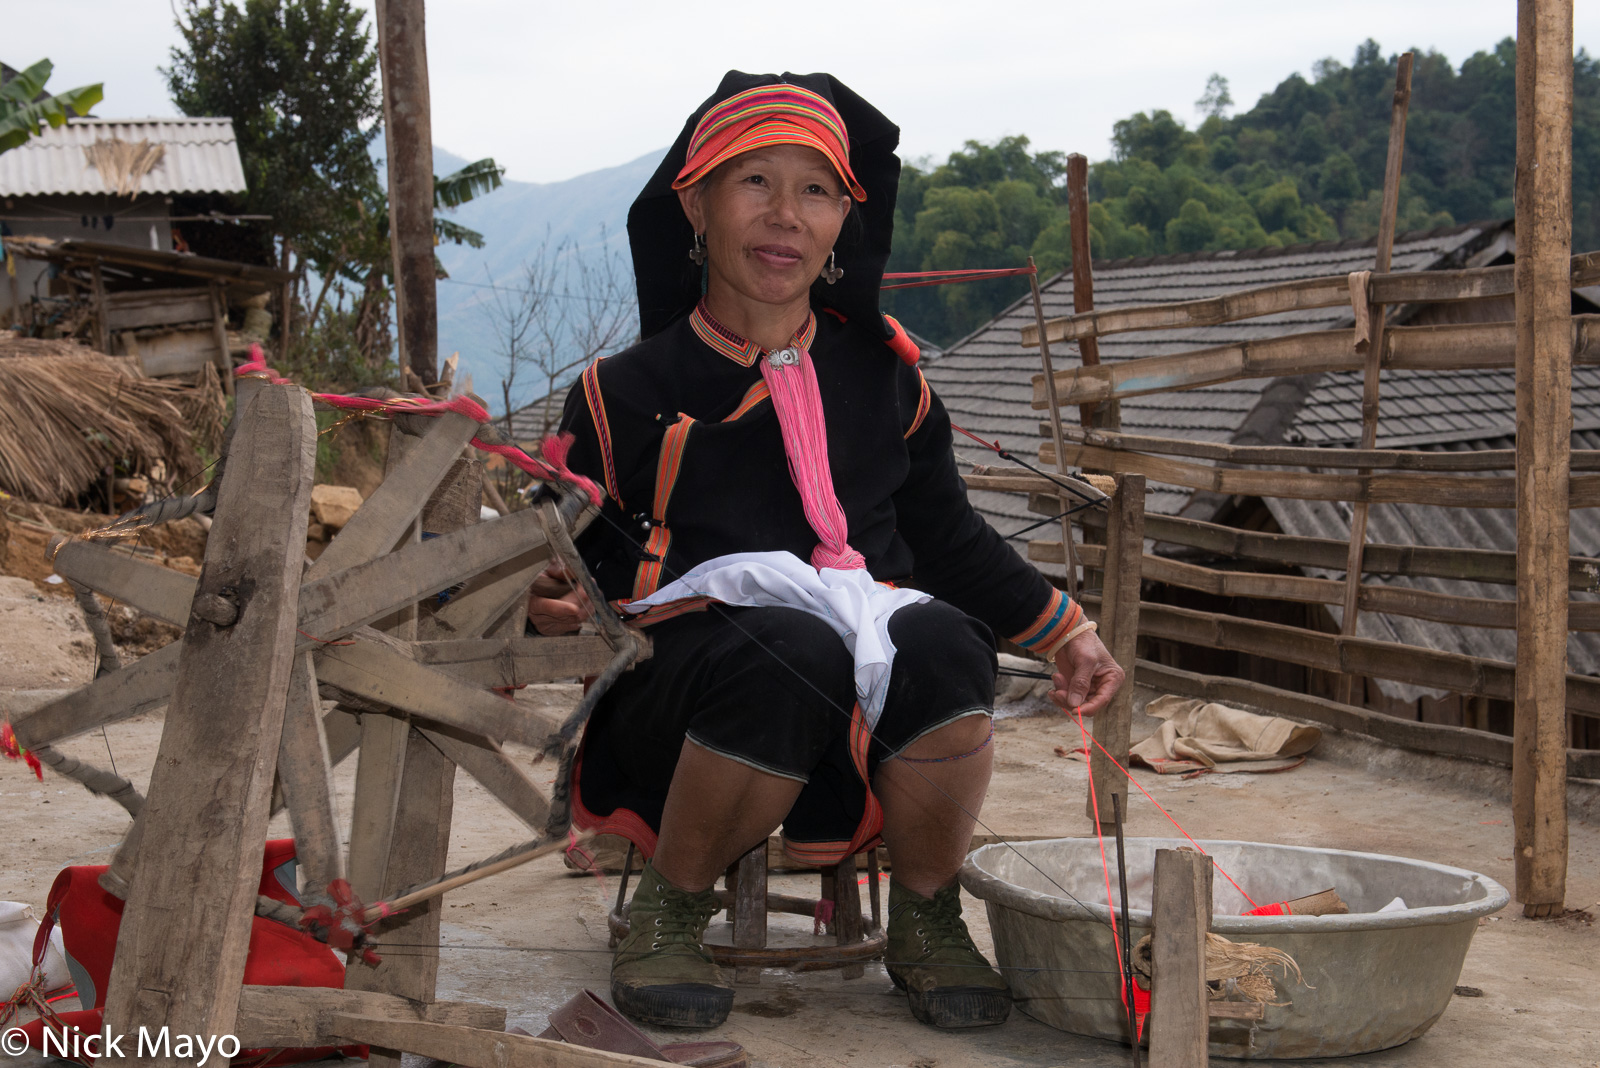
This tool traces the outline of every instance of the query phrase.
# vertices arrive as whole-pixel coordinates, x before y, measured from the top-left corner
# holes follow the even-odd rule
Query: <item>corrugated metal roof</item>
[[[138,188],[141,193],[245,192],[247,188],[231,118],[192,118],[104,119],[71,119],[61,128],[47,129],[17,148],[0,154],[0,196],[83,194],[103,194],[117,190],[116,180],[108,181],[90,162],[85,151],[99,141],[118,140],[132,144],[145,141],[166,147],[161,160],[141,179]]]
[[[1240,289],[1371,268],[1376,243],[1350,241],[1265,249],[1098,261],[1094,265],[1095,307],[1116,308],[1208,297]],[[957,423],[1024,456],[1036,453],[1041,412],[1031,409],[1032,377],[1040,371],[1038,350],[1021,348],[1020,328],[1033,323],[1032,298],[1022,298],[925,368],[925,375]],[[1223,443],[1232,442],[1261,402],[1271,380],[1248,380],[1126,399],[1120,404],[1124,431]],[[1279,314],[1220,325],[1119,334],[1099,339],[1100,358],[1107,363],[1351,324],[1348,308],[1329,308]],[[1492,222],[1403,235],[1396,241],[1391,268],[1398,272],[1456,266],[1506,225]],[[973,492],[972,503],[1004,535],[1037,521],[1018,494]],[[1070,270],[1043,284],[1041,295],[1047,319],[1072,314],[1072,279]],[[1176,514],[1193,496],[1187,489],[1153,483],[1146,508],[1162,514]],[[1074,345],[1059,345],[1052,349],[1056,367],[1075,366],[1080,358]],[[957,456],[991,463],[978,446],[957,436]]]

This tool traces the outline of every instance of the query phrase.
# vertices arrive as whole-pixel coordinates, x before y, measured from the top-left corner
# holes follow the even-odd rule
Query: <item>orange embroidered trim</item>
[[[652,595],[659,587],[666,555],[671,543],[670,529],[665,522],[669,502],[679,474],[690,430],[696,421],[692,417],[681,415],[679,420],[667,428],[664,434],[659,454],[652,512],[653,525],[643,548],[656,559],[642,561],[637,572],[633,595],[635,601]]]
[[[598,438],[602,455],[605,484],[607,491],[620,507],[623,503],[619,491],[610,430],[598,376],[599,360],[585,369],[582,375],[582,381],[585,397]]]
[[[920,390],[917,410],[910,426],[903,435],[907,440],[919,429],[926,417],[931,407],[931,391],[922,372],[918,369],[918,374]]]

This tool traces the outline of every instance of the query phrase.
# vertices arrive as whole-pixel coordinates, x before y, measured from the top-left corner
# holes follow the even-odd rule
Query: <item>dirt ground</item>
[[[1235,838],[1389,853],[1471,868],[1510,886],[1513,878],[1509,777],[1505,770],[1408,754],[1331,732],[1306,766],[1285,774],[1210,776],[1188,781],[1139,772],[1138,779],[1197,837]],[[1403,1047],[1346,1061],[1352,1068],[1523,1065],[1600,1067],[1600,1030],[1594,1012],[1600,933],[1586,916],[1600,911],[1600,784],[1573,784],[1568,905],[1577,912],[1561,921],[1528,922],[1515,905],[1480,925],[1459,983],[1482,990],[1482,997],[1457,997],[1433,1031]],[[715,1034],[744,1043],[757,1066],[896,1065],[929,1068],[1127,1064],[1125,1048],[1056,1031],[1017,1012],[1003,1027],[976,1033],[940,1033],[916,1024],[879,965],[868,965],[866,977],[846,982],[835,973],[764,973],[760,985],[741,988],[730,1023]],[[537,1033],[549,1012],[583,986],[605,992],[609,962],[605,918],[615,881],[571,873],[554,857],[458,891],[446,900],[439,996],[504,1004],[513,1023]],[[56,777],[38,783],[21,763],[0,762],[0,898],[42,907],[49,885],[64,865],[105,863],[128,825],[119,809]],[[1058,717],[1017,715],[998,722],[996,779],[982,817],[988,828],[1002,835],[1084,835],[1084,766],[1056,754],[1076,733]],[[70,600],[39,590],[31,581],[0,579],[0,712],[16,714],[91,678],[92,650]],[[480,787],[458,777],[451,866],[486,856],[528,835]],[[144,787],[159,743],[160,717],[150,714],[62,744],[65,751],[95,763],[105,762]],[[1169,826],[1147,801],[1135,795],[1128,820],[1131,836],[1164,836]],[[522,700],[569,706],[575,686],[525,690]],[[335,771],[344,816],[351,806],[355,760]],[[815,875],[780,875],[774,889],[815,894]],[[969,898],[966,913],[980,945],[990,945],[983,907]],[[809,938],[809,926],[791,918],[786,937]],[[287,819],[278,817],[271,835],[288,836]],[[544,766],[532,769],[537,781],[549,781]]]

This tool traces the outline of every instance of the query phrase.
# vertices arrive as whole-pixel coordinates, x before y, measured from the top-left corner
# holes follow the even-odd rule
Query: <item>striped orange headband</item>
[[[866,193],[854,176],[849,163],[849,138],[841,116],[824,97],[798,86],[781,84],[756,88],[734,95],[710,108],[697,125],[691,137],[686,161],[672,187],[679,190],[695,183],[720,164],[736,156],[761,147],[778,144],[798,144],[818,150],[829,160],[856,201],[866,201]]]

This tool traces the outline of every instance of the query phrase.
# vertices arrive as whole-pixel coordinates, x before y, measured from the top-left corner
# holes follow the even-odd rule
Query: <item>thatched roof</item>
[[[6,340],[0,348],[0,490],[33,501],[68,506],[104,479],[108,465],[122,462],[122,473],[147,472],[159,461],[179,483],[199,474],[201,466],[195,447],[197,436],[213,437],[221,422],[220,395],[213,372],[202,390],[137,376],[123,359],[102,356],[67,343]],[[18,354],[42,349],[53,353],[48,355]],[[217,441],[203,442],[215,450]]]

